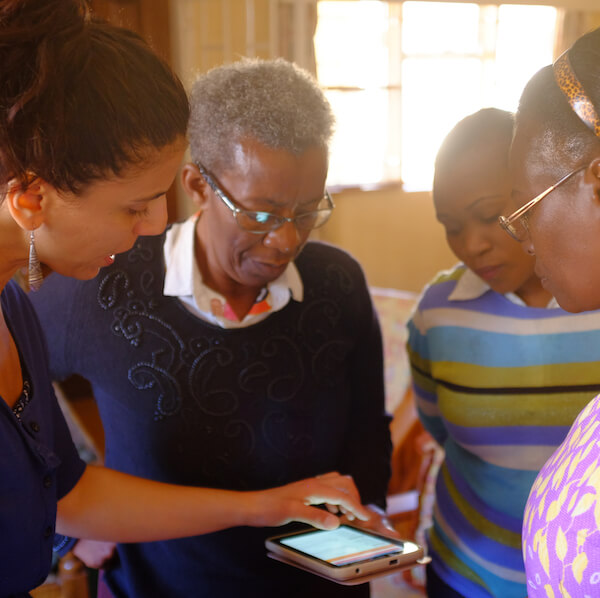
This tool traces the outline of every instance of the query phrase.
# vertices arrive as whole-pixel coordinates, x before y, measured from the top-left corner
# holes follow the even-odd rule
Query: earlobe
[[[187,194],[198,208],[202,208],[206,205],[208,185],[194,164],[188,163],[182,169],[181,178],[183,186]]]

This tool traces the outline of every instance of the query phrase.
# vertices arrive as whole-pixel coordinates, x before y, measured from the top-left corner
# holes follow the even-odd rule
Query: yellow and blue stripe
[[[538,472],[567,434],[578,413],[600,389],[600,312],[570,314],[559,308],[535,308],[519,304],[490,289],[474,299],[454,300],[449,297],[466,270],[462,265],[437,277],[426,289],[410,322],[408,347],[419,414],[425,427],[445,449],[446,457],[437,480],[433,527],[429,534],[430,551],[436,573],[449,585],[469,598],[521,598],[527,594],[521,547],[521,529],[525,502]]]

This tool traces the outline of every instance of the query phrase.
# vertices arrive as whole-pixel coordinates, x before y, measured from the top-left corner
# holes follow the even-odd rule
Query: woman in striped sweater
[[[427,588],[429,597],[522,598],[527,594],[521,547],[521,531],[525,501],[538,471],[566,435],[577,414],[600,387],[600,312],[575,315],[564,312],[534,274],[534,261],[497,226],[498,217],[511,212],[508,154],[513,130],[513,115],[496,109],[484,109],[462,120],[449,134],[437,155],[433,193],[437,218],[444,227],[450,247],[462,264],[436,277],[426,289],[409,324],[409,347],[414,385],[421,420],[447,454],[437,481],[434,523],[428,538],[432,562],[427,571]]]

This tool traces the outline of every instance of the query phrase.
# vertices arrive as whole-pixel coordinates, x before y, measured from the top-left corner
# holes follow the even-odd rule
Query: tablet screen
[[[318,530],[279,539],[281,544],[327,562],[335,566],[341,566],[394,554],[402,554],[403,550],[402,542],[392,542],[380,537],[374,536],[349,527],[342,526],[334,530]]]

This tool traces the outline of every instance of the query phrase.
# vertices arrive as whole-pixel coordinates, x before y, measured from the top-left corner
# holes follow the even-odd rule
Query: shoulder
[[[31,356],[45,360],[46,345],[39,319],[28,296],[15,281],[10,281],[2,291],[1,298],[2,312],[11,329],[12,334],[21,352],[31,359]]]
[[[163,247],[165,240],[165,232],[161,235],[153,236],[139,237],[132,248],[128,251],[116,256],[115,262],[111,266],[102,269],[93,282],[94,287],[97,298],[104,307],[112,304],[118,295],[123,297],[137,289],[142,288],[144,295],[157,294],[162,294],[165,273]]]
[[[345,269],[350,274],[354,276],[360,275],[361,278],[364,278],[363,270],[357,260],[347,252],[336,246],[322,242],[312,241],[307,243],[298,257],[296,258],[295,263],[302,276],[306,274],[316,272],[320,275],[327,272],[331,272],[338,268]]]
[[[1,298],[2,311],[6,318],[11,323],[11,327],[20,329],[21,331],[39,327],[38,319],[30,298],[36,294],[32,292],[28,296],[25,292],[14,280],[11,280],[2,291]],[[18,331],[14,330],[15,334]]]
[[[163,251],[166,235],[166,230],[163,234],[155,236],[147,236],[139,237],[135,242],[134,246],[127,252],[117,255],[114,264],[109,269],[119,268],[129,270],[141,266],[155,265],[162,268],[163,260]]]
[[[0,296],[2,309],[3,313],[10,319],[20,316],[25,320],[29,313],[34,312],[26,294],[16,281],[10,280],[3,290]]]
[[[305,297],[319,297],[337,301],[347,301],[355,307],[361,303],[371,301],[367,297],[369,293],[367,283],[362,269],[358,262],[350,254],[339,248],[322,242],[309,242],[295,261],[304,287]]]
[[[153,237],[139,237],[132,248],[128,251],[117,255],[112,265],[102,268],[94,278],[87,280],[79,280],[52,272],[45,280],[39,292],[30,295],[32,302],[45,327],[46,321],[56,319],[55,314],[59,313],[73,317],[77,314],[89,314],[89,308],[99,302],[104,308],[119,292],[129,290],[136,282],[142,280],[145,285],[150,287],[150,280],[160,280],[162,271],[162,247],[164,240],[164,235]]]
[[[15,280],[9,280],[9,281],[2,291],[0,297],[1,297],[2,307],[20,303],[21,302],[25,301],[26,294],[17,283]]]
[[[439,272],[424,288],[421,294],[418,305],[418,309],[429,309],[442,306],[451,307],[452,305],[448,298],[467,270],[463,264],[458,264],[452,268]]]
[[[439,284],[448,283],[454,283],[454,287],[467,271],[466,265],[459,263],[453,267],[449,269],[440,271],[435,276],[428,284],[432,286]]]

